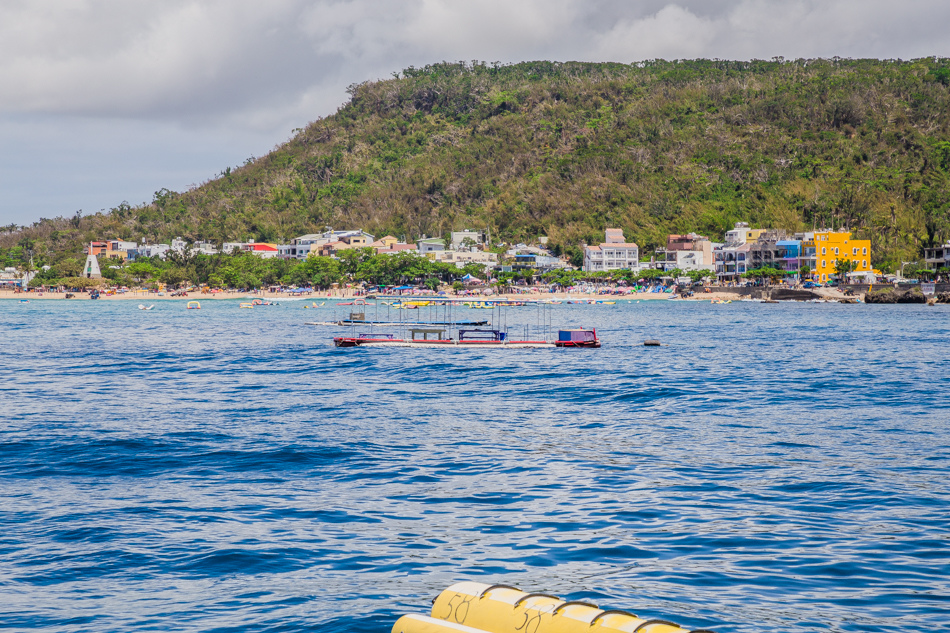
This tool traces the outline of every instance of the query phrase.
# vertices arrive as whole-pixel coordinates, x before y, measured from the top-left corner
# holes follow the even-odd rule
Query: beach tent
[[[466,274],[466,275],[461,278],[464,283],[482,283],[482,280],[470,274]]]

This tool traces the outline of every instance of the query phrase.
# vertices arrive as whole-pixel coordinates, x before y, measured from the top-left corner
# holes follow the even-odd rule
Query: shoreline
[[[174,301],[209,301],[263,299],[279,301],[291,299],[303,301],[336,300],[349,300],[365,298],[365,295],[356,295],[351,292],[315,291],[309,294],[292,295],[288,293],[262,291],[254,292],[225,292],[210,294],[190,293],[186,296],[161,296],[144,291],[130,291],[125,293],[113,295],[100,295],[99,301],[122,301],[137,300],[141,302]],[[610,295],[586,293],[532,293],[500,294],[484,296],[465,296],[447,295],[443,298],[463,301],[530,300],[558,300],[562,301],[579,300],[617,301],[630,300],[667,300],[672,297],[672,293],[634,293],[627,295]],[[67,300],[64,293],[19,293],[3,290],[0,294],[0,300]],[[400,297],[406,300],[423,300],[433,295],[407,295],[379,295],[388,298]],[[68,301],[87,301],[91,300],[87,292],[77,293]],[[706,293],[705,297],[714,296]]]
[[[159,295],[145,290],[139,290],[113,295],[100,295],[99,301],[125,301],[136,300],[140,302],[249,300],[256,298],[278,301],[292,299],[296,301],[352,300],[366,297],[355,294],[350,290],[317,291],[307,294],[294,294],[279,292],[259,291],[207,293],[190,293],[186,296]],[[459,296],[448,294],[445,298],[466,301],[521,300],[592,301],[643,301],[671,300],[674,295],[670,293],[643,292],[619,295],[607,294],[561,292],[552,293],[531,292],[475,296]],[[675,300],[699,302],[710,300],[740,301],[748,297],[729,288],[712,288],[710,292],[697,292],[691,297],[683,297]],[[0,290],[0,300],[66,300],[66,293],[43,292],[17,293],[11,290]],[[846,295],[836,288],[817,288],[811,290],[822,299],[833,300],[845,299]],[[80,292],[68,301],[91,301],[87,292]],[[408,295],[399,295],[406,300],[424,299],[433,295]],[[391,299],[396,295],[381,295]],[[863,300],[863,296],[855,297]]]

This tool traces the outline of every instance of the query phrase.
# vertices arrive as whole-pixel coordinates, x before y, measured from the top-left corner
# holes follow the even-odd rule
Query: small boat
[[[139,310],[152,310],[154,307],[154,305],[145,306],[144,304],[139,304],[138,307]]]
[[[252,309],[257,305],[253,303],[249,303],[243,302],[239,304],[239,308],[248,309]]]
[[[554,343],[556,347],[573,347],[596,348],[602,347],[600,341],[597,337],[595,328],[589,329],[578,328],[578,329],[559,330],[558,334],[558,338]]]
[[[201,309],[201,307],[200,302],[196,301],[189,301],[186,306],[186,309],[190,310],[197,309]]]
[[[28,299],[21,299],[20,298],[19,303],[26,303],[26,304],[30,303],[30,300]]]

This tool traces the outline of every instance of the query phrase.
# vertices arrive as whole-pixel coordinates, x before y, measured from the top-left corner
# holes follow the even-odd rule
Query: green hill
[[[606,226],[620,227],[644,249],[665,243],[667,233],[696,231],[717,239],[736,221],[794,231],[819,227],[849,228],[874,242],[875,263],[886,268],[919,256],[923,247],[950,237],[950,64],[940,60],[890,61],[837,59],[785,61],[651,61],[632,65],[532,62],[507,66],[445,63],[406,70],[393,79],[350,86],[351,99],[333,115],[313,122],[268,155],[225,170],[216,178],[189,192],[159,191],[151,204],[135,207],[123,204],[102,215],[46,220],[0,238],[6,250],[27,238],[37,251],[54,258],[75,252],[85,240],[112,238],[166,240],[177,234],[191,239],[281,241],[328,226],[415,238],[467,227],[490,227],[493,236],[512,241],[547,235],[556,249],[574,250],[581,241],[600,241]]]

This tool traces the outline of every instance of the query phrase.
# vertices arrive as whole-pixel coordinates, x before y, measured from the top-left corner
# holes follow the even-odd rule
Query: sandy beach
[[[156,293],[142,290],[133,290],[113,295],[101,294],[99,300],[111,301],[135,300],[140,302],[169,301],[204,301],[255,298],[274,300],[300,299],[351,299],[361,297],[351,290],[319,291],[298,294],[294,293],[261,291],[225,291],[217,293],[192,292],[185,296],[171,296],[167,293],[160,295]],[[613,295],[586,293],[542,293],[534,292],[479,296],[458,296],[448,293],[445,298],[472,300],[568,300],[667,300],[673,296],[669,293],[634,293],[627,295]],[[17,293],[7,290],[0,290],[0,299],[59,300],[66,300],[66,293],[44,292]],[[89,293],[75,293],[71,301],[90,300]],[[697,298],[706,299],[735,294],[735,293],[709,293]],[[407,299],[431,297],[431,293],[426,295],[401,295]]]
[[[257,298],[277,301],[290,299],[317,300],[321,299],[346,300],[361,297],[351,289],[297,293],[259,291],[224,291],[216,293],[191,292],[186,296],[170,296],[167,292],[161,295],[144,290],[133,290],[112,295],[101,294],[99,300],[108,301],[135,300],[141,302],[172,301],[209,301]],[[531,292],[480,296],[458,296],[448,293],[445,298],[469,300],[542,300],[565,301],[601,300],[605,301],[650,300],[669,300],[674,296],[670,293],[645,292],[622,295],[564,292]],[[681,300],[696,301],[724,300],[739,301],[745,297],[730,288],[711,287],[709,292],[697,292],[691,297],[686,297]],[[66,293],[44,292],[17,293],[10,290],[0,290],[0,300],[66,300]],[[836,288],[814,288],[813,292],[828,300],[838,300],[846,296]],[[88,293],[82,292],[75,295],[70,301],[90,300]],[[421,298],[428,295],[402,295],[405,299]]]

